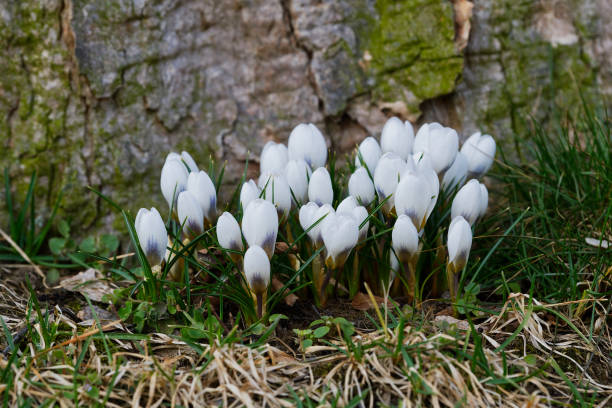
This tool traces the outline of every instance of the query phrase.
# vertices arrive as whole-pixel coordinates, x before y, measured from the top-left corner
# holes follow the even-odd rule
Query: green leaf
[[[69,238],[70,234],[70,227],[68,223],[64,220],[63,219],[58,222],[58,230],[60,233],[64,238]]]
[[[129,318],[132,312],[133,303],[131,301],[127,301],[124,306],[119,309],[118,314],[121,319],[125,321]]]
[[[57,269],[53,268],[47,272],[47,284],[54,286],[59,280],[60,276],[59,272]]]
[[[314,337],[318,339],[324,337],[330,330],[331,329],[327,326],[321,326],[314,330]]]
[[[91,236],[86,238],[80,243],[79,248],[82,251],[91,253],[96,252],[96,248],[95,241],[94,237],[91,237]]]
[[[49,240],[49,248],[53,254],[58,255],[60,255],[66,244],[66,239],[64,238],[54,237]]]
[[[524,361],[529,365],[535,366],[537,362],[537,358],[536,355],[532,354],[528,354],[524,357]]]
[[[309,347],[313,345],[313,341],[311,339],[307,339],[302,342],[302,350],[304,351]]]
[[[114,252],[118,250],[119,245],[119,240],[117,236],[110,234],[103,234],[100,238],[101,243],[104,248],[108,250],[109,254]]]

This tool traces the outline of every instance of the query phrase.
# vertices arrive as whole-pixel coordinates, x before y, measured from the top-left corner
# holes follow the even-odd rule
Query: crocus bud
[[[414,255],[418,252],[418,247],[419,235],[411,219],[406,214],[401,214],[395,222],[392,232],[392,245],[393,249],[402,262],[408,263]]]
[[[476,132],[465,141],[461,149],[461,151],[466,157],[468,164],[468,170],[473,177],[478,178],[485,174],[490,168],[494,159],[496,151],[496,144],[492,136],[484,134],[483,136],[480,132]]]
[[[417,173],[409,172],[404,174],[395,192],[395,207],[398,215],[405,214],[411,219],[418,231],[422,230],[427,219],[427,214],[431,199],[431,188],[427,180]]]
[[[177,202],[178,219],[183,227],[183,231],[191,240],[202,233],[204,229],[203,224],[203,216],[202,209],[198,201],[192,192],[185,190],[179,196]]]
[[[142,207],[138,212],[135,221],[135,229],[142,249],[151,267],[152,266],[159,265],[164,258],[168,236],[164,223],[158,211],[153,207],[149,210]]]
[[[296,126],[292,131],[289,137],[288,144],[288,150],[289,160],[296,160],[303,159],[313,169],[325,166],[327,158],[327,148],[325,140],[322,134],[314,124],[307,124],[303,123]]]
[[[244,211],[250,202],[260,197],[261,191],[257,185],[254,180],[250,179],[242,185],[240,196],[240,203],[243,210]]]
[[[284,220],[288,215],[291,208],[291,195],[290,188],[284,176],[282,175],[266,174],[262,174],[259,181],[264,180],[260,185],[264,191],[263,194],[263,198],[273,203],[277,209],[279,220]]]
[[[294,203],[297,204],[307,201],[309,179],[312,173],[311,169],[304,160],[290,160],[285,167],[285,175],[290,188],[293,194],[292,199],[297,199],[299,203]]]
[[[188,173],[184,164],[179,160],[170,158],[166,161],[162,169],[160,182],[162,193],[168,204],[172,208],[176,211],[176,200],[179,194],[187,188],[187,183]]]
[[[378,143],[376,139],[372,137],[366,137],[361,143],[358,148],[357,153],[355,159],[355,167],[361,167],[363,162],[372,175],[382,154],[381,148]]]
[[[369,215],[367,210],[363,206],[359,205],[356,199],[352,196],[347,196],[338,206],[336,210],[336,214],[344,214],[349,215],[354,217],[357,222],[358,226],[360,226],[367,219]],[[359,229],[359,242],[363,242],[365,240],[369,226],[369,220]]]
[[[275,206],[270,202],[259,198],[252,201],[245,210],[242,221],[242,231],[246,241],[250,247],[255,246],[261,246],[270,259],[274,252],[276,239],[278,231],[278,215]]]
[[[482,218],[485,214],[487,210],[488,206],[488,191],[486,187],[483,183],[480,183],[480,187],[481,193],[480,195],[481,201],[480,211],[479,218]]]
[[[449,168],[452,164],[458,151],[458,136],[456,131],[452,128],[444,127],[437,123],[429,123],[422,126],[417,133],[414,144],[413,152],[424,152],[430,155],[432,166],[436,173],[441,174]]]
[[[334,270],[343,266],[351,251],[357,243],[359,235],[358,224],[354,217],[344,214],[340,214],[335,217],[333,221],[325,224],[322,233],[323,240],[327,253],[326,260],[326,264],[330,269]]]
[[[186,151],[182,151],[181,156],[182,161],[184,162],[190,172],[198,172],[198,167],[196,163],[190,154]]]
[[[216,216],[216,189],[211,179],[205,171],[201,171],[197,172],[191,172],[188,177],[187,184],[187,190],[193,194],[201,207],[205,222],[208,225],[212,225]]]
[[[455,272],[459,271],[464,268],[467,262],[472,242],[472,231],[468,222],[461,216],[458,216],[453,218],[449,228],[447,242],[449,257],[449,263]]]
[[[420,177],[428,183],[429,191],[427,195],[430,199],[425,219],[427,220],[433,211],[439,194],[440,185],[438,175],[433,169],[429,155],[423,152],[418,152],[413,155],[416,172]]]
[[[240,226],[232,214],[228,212],[224,212],[217,221],[216,232],[219,243],[222,248],[237,251],[243,251],[243,244]],[[236,263],[239,259],[239,255],[234,253],[229,254]]]
[[[403,123],[398,117],[391,117],[384,125],[381,135],[381,148],[384,153],[391,152],[395,153],[403,159],[406,160],[409,154],[412,152],[414,140],[414,132],[412,126],[409,122]]]
[[[350,176],[348,184],[349,194],[354,197],[362,204],[366,206],[370,204],[375,199],[375,192],[374,185],[368,173],[364,167],[360,167]]]
[[[480,187],[480,183],[476,180],[472,179],[461,188],[457,193],[453,201],[451,209],[451,218],[453,219],[458,216],[462,216],[466,220],[472,225],[474,224],[481,214],[483,203],[481,195],[482,191]]]
[[[468,169],[468,163],[466,158],[462,151],[459,151],[456,156],[455,160],[449,169],[445,173],[442,182],[442,186],[445,191],[451,191],[458,187],[460,188],[464,184],[467,177]]]
[[[246,281],[251,291],[256,299],[258,317],[262,317],[264,307],[265,297],[270,280],[270,264],[269,259],[264,249],[258,246],[251,246],[246,252],[244,258],[243,267]]]
[[[260,173],[264,174],[267,173],[281,174],[283,172],[288,161],[288,148],[283,144],[270,141],[263,148],[260,158]]]
[[[324,204],[331,204],[333,200],[333,191],[331,179],[327,169],[323,167],[319,167],[311,175],[308,187],[308,193],[309,201],[315,202],[320,206]]]
[[[312,202],[308,202],[308,203],[302,206],[299,211],[299,221],[302,228],[306,231],[313,223],[314,216],[319,207],[316,203]],[[308,234],[310,238],[310,230]]]
[[[381,201],[390,196],[383,206],[383,209],[387,215],[391,212],[395,205],[395,197],[391,196],[395,191],[399,182],[401,174],[404,172],[407,166],[405,161],[395,153],[390,152],[384,154],[379,161],[374,174],[374,184],[380,201]]]

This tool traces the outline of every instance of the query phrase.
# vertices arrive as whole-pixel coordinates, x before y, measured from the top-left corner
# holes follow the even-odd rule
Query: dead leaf
[[[607,240],[599,238],[599,239],[591,237],[587,237],[586,239],[585,237],[585,242],[589,245],[600,248],[606,249],[610,248],[610,242]]]
[[[467,0],[453,0],[455,20],[455,44],[458,50],[461,51],[466,47],[468,43],[471,26],[470,18],[472,17],[472,11],[474,4]]]
[[[289,293],[288,289],[285,288],[285,292],[283,294],[285,303],[289,306],[293,306],[299,298],[295,294],[291,293]],[[275,277],[273,277],[271,281],[272,287],[274,292],[276,292],[282,290],[285,284]]]
[[[450,327],[450,325],[455,325],[459,330],[463,330],[465,331],[469,329],[469,324],[468,322],[464,320],[460,320],[451,316],[445,315],[439,315],[435,317],[434,322],[437,324],[443,323],[447,323]]]
[[[89,305],[77,313],[77,317],[82,320],[78,324],[82,326],[88,327],[96,324],[96,316],[102,325],[118,320],[119,320],[119,316],[115,312],[108,311],[93,304],[93,312]],[[119,325],[116,326],[120,327]]]
[[[370,297],[364,293],[360,292],[352,299],[351,305],[354,309],[362,311],[366,311],[370,309],[374,306],[371,301]],[[384,298],[378,296],[374,296],[375,301],[379,304],[384,304]],[[387,306],[392,304],[387,300]]]
[[[73,276],[62,279],[59,285],[62,288],[74,292],[78,292],[91,299],[91,300],[101,302],[104,295],[111,294],[116,287],[112,286],[108,280],[104,279],[103,275],[96,269],[91,268]]]

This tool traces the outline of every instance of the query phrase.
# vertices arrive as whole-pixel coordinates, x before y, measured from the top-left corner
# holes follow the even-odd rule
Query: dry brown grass
[[[243,344],[201,344],[204,353],[199,353],[183,342],[164,334],[150,334],[147,340],[129,340],[107,339],[113,358],[108,361],[105,347],[96,330],[85,331],[57,307],[50,312],[50,322],[70,328],[73,337],[51,344],[36,344],[32,339],[25,339],[21,346],[23,358],[8,368],[7,356],[0,358],[0,369],[11,371],[14,379],[11,384],[0,385],[0,396],[13,407],[29,399],[34,405],[53,402],[58,406],[90,405],[125,406],[228,406],[232,407],[295,406],[298,398],[323,406],[343,406],[363,395],[360,405],[370,407],[382,405],[450,407],[458,405],[476,407],[532,407],[558,405],[571,406],[575,400],[574,390],[579,390],[585,402],[596,393],[597,406],[606,406],[612,398],[609,374],[600,372],[610,368],[609,356],[612,344],[604,313],[596,323],[597,336],[592,339],[573,329],[564,322],[551,320],[551,310],[560,309],[565,305],[542,305],[523,294],[513,294],[500,313],[475,326],[483,345],[478,345],[473,331],[464,331],[465,321],[451,326],[429,323],[419,329],[409,325],[400,330],[357,332],[350,345],[339,339],[310,347],[305,354],[284,350],[269,344],[256,348]],[[1,314],[14,335],[24,325],[25,302],[14,292],[0,283]],[[32,325],[40,342],[42,336],[40,324],[36,322]],[[512,338],[502,353],[496,350],[508,338]],[[603,307],[605,299],[592,302],[595,308]],[[74,369],[80,355],[83,359],[75,376]]]

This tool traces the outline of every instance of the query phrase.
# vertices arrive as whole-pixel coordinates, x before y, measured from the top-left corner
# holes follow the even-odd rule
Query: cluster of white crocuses
[[[183,243],[187,243],[203,233],[206,228],[214,225],[217,211],[217,199],[215,186],[207,173],[203,170],[199,170],[194,160],[186,151],[180,154],[173,152],[168,155],[162,168],[160,184],[162,193],[172,212],[172,216],[182,227],[184,238]],[[168,247],[172,248],[173,244],[169,239],[165,224],[159,212],[154,208],[149,209],[141,208],[138,213],[135,222],[135,228],[142,249],[153,271],[156,275],[160,274],[162,262],[170,260],[171,252]],[[181,281],[183,266],[179,261],[168,274],[168,278],[175,281]]]

